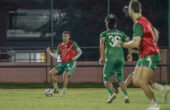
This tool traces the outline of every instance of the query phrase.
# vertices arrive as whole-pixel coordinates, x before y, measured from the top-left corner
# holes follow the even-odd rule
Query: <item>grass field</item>
[[[128,89],[130,100],[130,104],[124,104],[123,95],[122,93],[118,94],[116,100],[115,100],[110,104],[106,104],[106,101],[108,97],[108,95],[105,89],[103,88],[73,88],[75,89],[67,88],[67,93],[65,97],[59,97],[59,94],[55,94],[53,97],[47,97],[43,94],[45,89],[0,89],[0,110],[144,110],[148,107],[150,103],[146,98],[142,90],[136,88],[132,88]],[[169,100],[165,103],[161,103],[161,95],[157,92],[155,92],[156,98],[161,107],[161,110],[170,110],[170,102]]]

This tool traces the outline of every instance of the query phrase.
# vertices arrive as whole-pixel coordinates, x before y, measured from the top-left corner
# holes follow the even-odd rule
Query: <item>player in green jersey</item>
[[[112,84],[110,81],[111,76],[114,75],[115,75],[118,82],[123,92],[125,97],[124,96],[125,103],[129,103],[129,99],[126,87],[123,80],[124,64],[124,58],[123,47],[122,49],[121,45],[116,45],[118,41],[119,42],[125,42],[129,40],[128,36],[123,32],[116,29],[117,25],[117,18],[115,15],[111,14],[107,16],[105,20],[107,30],[101,33],[100,36],[100,55],[99,64],[103,64],[104,58],[105,55],[105,63],[103,73],[103,78],[104,84],[110,96],[109,97],[107,101],[107,103],[111,103],[113,99],[117,98],[116,97],[113,91]]]

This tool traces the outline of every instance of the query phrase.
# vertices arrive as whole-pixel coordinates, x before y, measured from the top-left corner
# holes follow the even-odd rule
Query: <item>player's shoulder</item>
[[[100,37],[106,37],[108,34],[113,33],[114,33],[114,30],[107,30],[103,31],[100,35]]]
[[[77,42],[72,40],[71,39],[71,43],[76,44],[77,44]]]
[[[106,30],[102,32],[101,31],[100,36],[106,35],[105,34],[109,31]]]
[[[115,31],[116,34],[125,35],[125,32],[121,30],[117,29]]]

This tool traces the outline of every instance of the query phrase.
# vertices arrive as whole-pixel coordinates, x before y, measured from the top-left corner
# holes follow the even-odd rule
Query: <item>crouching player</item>
[[[62,92],[60,96],[62,97],[65,96],[67,86],[68,82],[68,77],[69,77],[74,73],[72,72],[76,69],[77,63],[76,65],[76,60],[81,56],[82,52],[80,48],[78,46],[76,42],[72,41],[70,41],[70,32],[68,31],[64,31],[62,35],[63,42],[59,45],[58,45],[56,53],[52,53],[50,49],[51,48],[48,48],[46,49],[47,53],[51,55],[53,58],[57,59],[58,55],[60,55],[62,59],[62,63],[56,66],[56,67],[49,71],[51,81],[53,85],[54,89],[54,93],[58,93],[58,87],[56,79],[56,75],[63,75],[63,88]]]
[[[123,49],[120,44],[120,46],[116,45],[116,43],[117,41],[122,42],[128,41],[129,38],[128,37],[125,33],[120,31],[117,28],[116,30],[117,22],[117,18],[115,15],[111,14],[107,16],[105,20],[107,30],[101,33],[100,36],[100,55],[99,64],[103,64],[104,58],[104,54],[106,59],[105,60],[106,62],[104,66],[103,74],[103,78],[104,84],[110,96],[109,97],[107,101],[107,103],[111,103],[113,99],[117,98],[113,92],[112,83],[110,82],[110,78],[112,75],[116,75],[116,78],[123,92],[125,97],[124,96],[125,103],[129,103],[129,99],[126,87],[124,84],[123,78],[124,64],[124,56]]]

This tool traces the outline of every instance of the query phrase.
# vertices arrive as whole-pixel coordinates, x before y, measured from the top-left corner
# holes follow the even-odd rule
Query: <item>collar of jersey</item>
[[[69,41],[65,43],[65,42],[62,43],[67,44],[71,41],[69,39]]]

